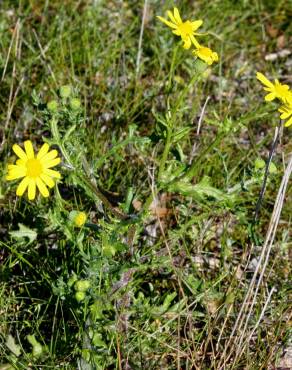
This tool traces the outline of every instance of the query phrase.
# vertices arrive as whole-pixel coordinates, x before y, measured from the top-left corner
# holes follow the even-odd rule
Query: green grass
[[[274,365],[291,339],[288,326],[291,308],[289,300],[291,275],[289,259],[292,198],[288,189],[268,263],[246,326],[231,334],[263,247],[278,190],[291,152],[291,128],[283,128],[273,162],[277,168],[276,173],[270,174],[258,221],[254,224],[254,214],[263,179],[263,171],[254,167],[257,158],[267,159],[278,120],[276,105],[264,103],[264,91],[255,77],[257,70],[292,85],[290,75],[291,55],[265,62],[265,56],[291,46],[292,34],[289,1],[197,1],[193,7],[185,0],[178,4],[184,18],[204,19],[203,30],[211,33],[201,39],[219,54],[220,61],[203,74],[191,53],[177,46],[178,39],[155,17],[172,8],[174,3],[150,2],[145,22],[139,70],[136,65],[144,2],[109,1],[2,1],[0,11],[0,116],[1,120],[0,135],[0,246],[0,369],[247,369],[266,369]],[[29,139],[38,147],[44,140],[55,146],[63,160],[59,168],[62,178],[47,200],[38,196],[34,202],[15,196],[16,182],[5,181],[6,167],[16,159],[11,146]],[[74,111],[67,100],[61,100],[60,89],[64,85],[72,86],[72,95],[81,101],[81,110]],[[75,228],[70,219],[71,211],[85,211],[89,219],[83,228]],[[78,282],[85,280],[91,282],[83,300],[76,299]],[[56,99],[60,105],[56,114],[48,111],[47,102]],[[206,97],[209,97],[199,134],[195,134]],[[53,116],[58,120],[58,133],[52,123]]]

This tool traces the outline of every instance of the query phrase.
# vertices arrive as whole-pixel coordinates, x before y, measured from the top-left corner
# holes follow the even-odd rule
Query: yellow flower
[[[278,79],[275,79],[275,83],[274,84],[267,79],[262,73],[258,72],[257,72],[256,76],[259,81],[265,86],[264,90],[270,93],[265,96],[265,101],[271,101],[277,98],[281,100],[285,103],[290,93],[289,91],[289,87],[288,85],[284,85],[279,82]]]
[[[170,20],[170,21],[162,17],[158,16],[156,17],[164,23],[169,27],[173,29],[173,33],[178,36],[180,36],[184,43],[183,47],[186,49],[190,49],[192,42],[196,47],[200,46],[194,36],[198,36],[202,34],[194,32],[203,24],[202,20],[191,21],[187,20],[188,21],[183,22],[180,16],[178,9],[175,7],[172,14],[171,10],[166,12]]]
[[[285,122],[285,126],[287,127],[291,125],[292,125],[292,94],[290,94],[285,105],[281,106],[278,110],[281,114],[280,117],[281,119],[285,119],[289,118],[288,121]]]
[[[220,59],[219,58],[217,53],[212,51],[211,49],[207,47],[199,46],[199,48],[195,49],[193,52],[194,56],[195,55],[209,65],[211,65],[214,63],[212,62],[216,62]]]
[[[87,217],[85,213],[83,212],[78,212],[75,216],[73,222],[74,220],[74,225],[77,227],[81,228],[85,223],[87,219]]]
[[[31,200],[35,199],[36,191],[36,187],[38,188],[41,194],[45,197],[49,197],[49,192],[47,186],[50,188],[54,187],[55,182],[54,182],[53,178],[61,179],[61,174],[57,171],[49,169],[60,163],[57,150],[53,150],[49,151],[49,145],[45,142],[36,156],[35,156],[32,142],[29,140],[24,142],[24,151],[18,144],[14,144],[12,148],[16,155],[21,159],[16,160],[16,165],[8,165],[8,173],[6,177],[7,181],[23,178],[17,188],[16,195],[18,196],[22,196],[28,187],[28,199]]]

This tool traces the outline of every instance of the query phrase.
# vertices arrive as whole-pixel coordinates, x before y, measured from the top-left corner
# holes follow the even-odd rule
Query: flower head
[[[279,82],[278,79],[275,79],[275,83],[274,84],[267,79],[262,73],[258,72],[257,72],[256,76],[259,81],[265,86],[264,90],[270,93],[265,96],[265,101],[271,101],[277,98],[281,100],[285,103],[286,102],[289,95],[291,94],[289,90],[289,86],[288,85],[284,85]]]
[[[55,183],[53,178],[61,179],[60,172],[50,169],[60,163],[57,150],[53,150],[49,151],[49,145],[45,142],[36,156],[35,156],[32,142],[29,140],[24,142],[24,151],[18,144],[14,144],[12,148],[15,153],[19,158],[14,165],[8,165],[8,173],[6,177],[7,181],[23,178],[17,188],[16,193],[17,196],[22,196],[28,187],[28,199],[31,200],[35,199],[36,193],[36,187],[38,188],[42,196],[47,197],[49,196],[49,192],[47,186],[50,188],[54,187]]]
[[[175,35],[180,36],[184,43],[184,48],[189,49],[193,43],[196,47],[200,46],[194,36],[198,36],[202,34],[194,32],[203,24],[203,20],[190,21],[188,20],[183,22],[180,15],[179,10],[175,7],[172,14],[172,12],[167,10],[167,14],[170,20],[170,21],[162,17],[158,16],[156,17],[164,23],[169,27],[173,29],[172,31]]]
[[[285,126],[287,127],[291,125],[292,125],[292,94],[290,94],[287,99],[286,103],[277,110],[281,113],[280,118],[283,119],[287,119],[289,120],[285,122]]]
[[[209,65],[211,65],[214,63],[212,62],[216,62],[219,60],[218,55],[217,53],[212,51],[211,49],[207,47],[200,46],[192,52],[195,55]]]
[[[81,228],[85,223],[87,219],[87,214],[86,216],[85,212],[79,212],[77,213],[76,213],[74,218],[73,221],[75,226]]]

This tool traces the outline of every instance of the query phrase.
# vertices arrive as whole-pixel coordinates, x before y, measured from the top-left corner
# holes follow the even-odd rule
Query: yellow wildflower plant
[[[267,79],[262,73],[258,72],[257,72],[256,76],[259,81],[265,86],[264,90],[270,93],[265,96],[265,101],[271,101],[277,98],[281,100],[285,103],[291,92],[289,91],[289,87],[288,85],[284,85],[279,82],[276,78],[274,84]]]
[[[291,95],[287,98],[287,102],[277,110],[281,113],[280,118],[284,120],[287,119],[289,120],[285,122],[285,126],[287,127],[291,125],[292,125],[292,94],[289,94]]]
[[[197,49],[193,50],[193,54],[202,60],[209,65],[211,65],[214,63],[212,62],[216,62],[220,59],[219,58],[217,53],[212,51],[210,48],[202,46],[199,46]]]
[[[198,48],[199,44],[195,37],[203,34],[197,33],[196,32],[199,27],[203,24],[203,20],[189,21],[191,20],[182,21],[179,11],[175,6],[172,12],[167,10],[167,14],[170,20],[170,21],[162,17],[157,16],[158,19],[169,27],[173,29],[172,31],[175,35],[180,36],[184,43],[183,47],[186,49],[189,49],[193,43]]]
[[[53,150],[49,151],[49,145],[46,143],[43,144],[37,155],[35,155],[32,143],[30,140],[24,141],[24,151],[19,145],[14,144],[12,148],[14,152],[19,158],[14,165],[8,165],[8,173],[6,177],[6,180],[10,181],[22,178],[22,180],[18,186],[16,192],[16,196],[22,196],[28,188],[28,200],[34,200],[36,195],[36,189],[37,187],[43,197],[49,197],[49,191],[47,187],[52,188],[55,184],[53,178],[60,179],[61,177],[60,172],[50,169],[59,164],[61,160],[58,156],[57,150]]]

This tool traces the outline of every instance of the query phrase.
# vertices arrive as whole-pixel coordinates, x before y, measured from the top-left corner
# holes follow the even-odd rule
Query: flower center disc
[[[39,176],[42,172],[42,166],[39,160],[37,159],[29,159],[26,164],[27,170],[27,176],[33,178],[35,178]]]
[[[190,21],[185,21],[187,22],[184,22],[178,26],[178,27],[181,32],[182,36],[187,36],[192,34],[193,33],[192,26]]]

